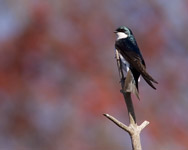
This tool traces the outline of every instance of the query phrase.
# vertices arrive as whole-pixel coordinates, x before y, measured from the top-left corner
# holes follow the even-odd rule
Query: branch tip
[[[109,117],[109,114],[102,114],[106,117]]]
[[[139,126],[140,130],[140,131],[144,129],[148,124],[149,126],[149,122],[147,121],[145,121]]]

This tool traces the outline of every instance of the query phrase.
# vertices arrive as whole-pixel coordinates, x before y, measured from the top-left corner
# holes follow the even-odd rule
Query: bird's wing
[[[129,62],[129,64],[133,67],[138,71],[140,72],[141,70],[145,69],[145,64],[144,60],[136,43],[134,43],[131,41],[127,39],[121,39],[123,40],[116,41],[115,46],[116,48],[124,58],[125,60]]]
[[[139,56],[139,55],[134,52],[130,51],[126,51],[128,52],[124,52],[124,54],[122,54],[123,56],[127,58],[127,60],[133,68],[135,68],[142,76],[145,80],[152,88],[156,89],[152,83],[152,82],[157,83],[159,83],[153,79],[146,71],[146,68],[144,64],[142,63],[144,62]]]
[[[121,40],[123,41],[118,42],[118,40],[115,45],[116,47],[124,58],[128,61],[131,67],[132,67],[142,75],[145,80],[152,88],[157,89],[153,86],[152,82],[156,83],[158,82],[154,80],[146,71],[145,63],[143,58],[140,52],[138,46],[133,43],[127,40],[125,41]]]

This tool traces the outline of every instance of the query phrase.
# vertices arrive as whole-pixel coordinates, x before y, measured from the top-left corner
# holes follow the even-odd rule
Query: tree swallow
[[[138,81],[141,74],[142,76],[149,85],[154,89],[156,89],[154,85],[151,83],[153,82],[157,84],[159,83],[151,77],[146,71],[146,67],[145,62],[141,53],[138,47],[137,43],[131,30],[128,28],[124,26],[122,26],[113,31],[116,33],[117,37],[117,39],[115,43],[115,47],[118,52],[120,56],[120,58],[123,64],[123,70],[127,72],[130,69],[134,78],[136,87],[138,91]]]

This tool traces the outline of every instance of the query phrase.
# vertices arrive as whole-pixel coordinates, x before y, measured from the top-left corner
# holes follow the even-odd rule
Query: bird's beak
[[[117,33],[117,31],[114,31],[114,33]]]

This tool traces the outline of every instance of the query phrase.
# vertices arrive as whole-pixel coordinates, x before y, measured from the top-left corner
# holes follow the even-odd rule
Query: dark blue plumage
[[[152,88],[156,89],[152,83],[152,82],[157,83],[146,71],[146,66],[142,55],[139,49],[136,41],[132,32],[129,28],[122,26],[124,27],[120,27],[114,32],[116,33],[118,37],[115,43],[115,47],[117,50],[121,55],[129,64],[129,68],[131,71],[133,75],[137,89],[138,91],[138,80],[140,75],[142,75],[142,76],[145,80]]]

